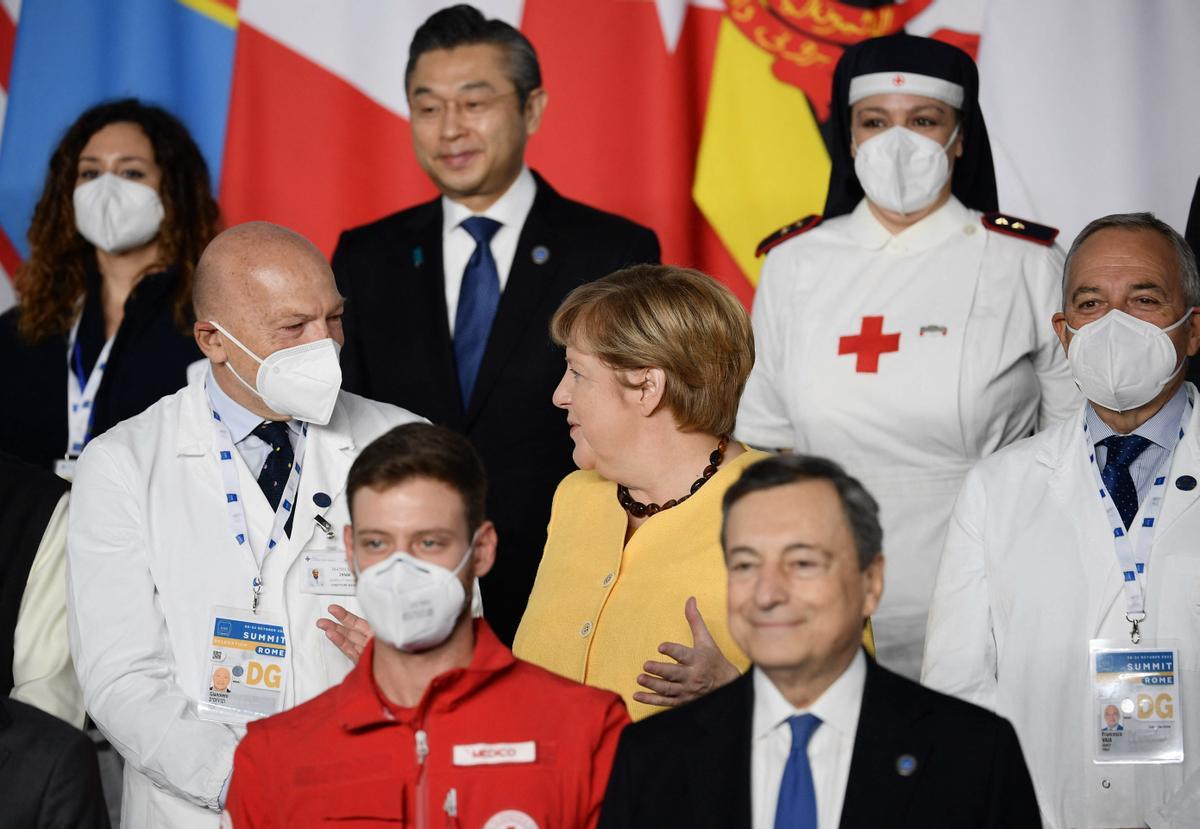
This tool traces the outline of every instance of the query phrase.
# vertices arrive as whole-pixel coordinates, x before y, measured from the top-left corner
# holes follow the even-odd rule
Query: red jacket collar
[[[372,669],[375,639],[369,641],[355,667],[335,690],[337,707],[343,727],[348,731],[394,722],[418,722],[431,710],[451,710],[514,665],[516,661],[510,650],[501,643],[484,620],[476,618],[473,622],[475,643],[471,661],[467,667],[450,670],[434,678],[416,708],[402,709],[388,703],[376,684]]]

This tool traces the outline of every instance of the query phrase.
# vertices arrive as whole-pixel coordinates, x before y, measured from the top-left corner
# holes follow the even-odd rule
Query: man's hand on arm
[[[327,638],[341,650],[351,661],[356,663],[373,634],[369,624],[363,619],[337,604],[332,604],[327,609],[336,621],[325,618],[317,619],[316,626],[324,632]]]
[[[727,660],[714,641],[699,611],[694,597],[690,597],[685,604],[685,615],[692,633],[694,646],[690,647],[677,643],[665,642],[659,646],[658,651],[676,661],[672,662],[647,661],[643,666],[644,673],[637,677],[638,684],[648,689],[650,693],[639,691],[632,696],[636,701],[655,706],[674,707],[696,699],[737,678],[740,674],[737,668]]]

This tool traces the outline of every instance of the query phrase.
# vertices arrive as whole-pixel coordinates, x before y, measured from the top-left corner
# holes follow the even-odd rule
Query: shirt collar
[[[754,741],[761,740],[796,714],[812,713],[820,719],[823,727],[828,727],[853,740],[857,730],[866,675],[866,665],[864,653],[859,649],[843,674],[807,709],[796,709],[759,667],[753,667],[754,701],[752,732]]]
[[[534,178],[528,167],[523,166],[517,178],[505,193],[495,202],[481,213],[476,213],[461,203],[444,196],[441,199],[443,218],[443,237],[447,236],[466,219],[472,216],[484,216],[495,220],[506,226],[521,228],[535,200],[537,188]]]
[[[503,645],[483,619],[474,619],[472,623],[475,637],[475,645],[470,664],[465,668],[457,668],[436,676],[415,708],[401,708],[387,700],[376,684],[372,668],[375,639],[369,640],[355,667],[337,689],[337,709],[345,730],[356,730],[384,723],[397,722],[416,723],[430,710],[451,710],[478,690],[517,663],[509,649]]]
[[[226,427],[234,444],[239,444],[253,433],[254,429],[264,422],[263,418],[236,402],[227,395],[213,376],[213,367],[210,363],[209,373],[205,381],[205,387],[213,407],[220,416],[221,421]],[[294,418],[286,422],[295,437],[301,433],[301,424]]]
[[[1172,451],[1178,439],[1179,427],[1187,401],[1186,385],[1181,385],[1174,395],[1152,417],[1131,433],[1144,437],[1165,450]],[[1093,445],[1097,444],[1111,436],[1119,434],[1100,418],[1093,405],[1089,402],[1085,408],[1086,423]]]
[[[931,248],[953,233],[961,233],[966,225],[976,225],[977,221],[971,212],[952,194],[944,205],[918,222],[894,235],[883,226],[870,210],[867,200],[863,198],[849,215],[845,230],[856,244],[871,250],[877,250],[889,247],[899,252],[921,251]]]

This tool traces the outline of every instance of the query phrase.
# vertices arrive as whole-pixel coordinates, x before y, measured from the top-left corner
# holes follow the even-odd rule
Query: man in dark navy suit
[[[630,264],[659,261],[659,244],[652,230],[565,198],[524,164],[526,140],[537,131],[547,101],[534,48],[520,32],[500,20],[488,20],[468,5],[438,11],[417,30],[410,49],[406,80],[415,155],[442,197],[343,233],[332,260],[340,290],[348,299],[345,322],[346,342],[342,357],[345,389],[407,407],[467,435],[482,455],[491,483],[488,509],[504,542],[498,565],[483,581],[484,612],[498,636],[510,645],[540,562],[554,488],[573,468],[567,423],[550,399],[566,364],[548,337],[549,318],[570,289]]]
[[[723,544],[728,574],[729,627],[734,639],[755,664],[746,675],[696,701],[629,726],[621,737],[600,822],[601,829],[640,827],[706,829],[885,829],[892,827],[955,829],[1023,829],[1042,826],[1035,795],[1014,730],[1007,721],[980,708],[931,691],[875,664],[860,648],[863,623],[877,607],[883,588],[882,534],[875,500],[836,464],[817,457],[771,457],[750,466],[724,496]]]

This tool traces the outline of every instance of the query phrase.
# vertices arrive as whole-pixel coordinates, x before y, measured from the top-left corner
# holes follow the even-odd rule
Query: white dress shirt
[[[512,267],[521,231],[535,199],[537,189],[535,180],[527,167],[523,167],[513,184],[498,200],[481,213],[475,213],[462,204],[442,196],[443,225],[443,259],[445,294],[450,334],[454,333],[457,306],[464,272],[470,258],[476,248],[476,242],[462,225],[463,220],[477,215],[487,217],[502,223],[489,243],[497,268],[500,292],[504,290]]]
[[[785,698],[768,677],[757,667],[753,668],[754,697],[751,758],[751,800],[753,829],[774,829],[779,790],[791,747],[791,730],[787,720],[796,715],[812,713],[822,721],[812,734],[807,748],[817,805],[818,829],[835,829],[839,826],[858,724],[866,675],[865,657],[860,649],[846,670],[808,709],[796,709]]]
[[[261,472],[271,449],[270,444],[253,434],[253,430],[263,423],[264,419],[236,402],[225,393],[218,382],[211,375],[206,380],[206,389],[213,405],[221,417],[221,421],[228,429],[235,448],[253,474],[257,477]],[[294,418],[287,422],[289,439],[294,451],[301,432],[301,424]]]

